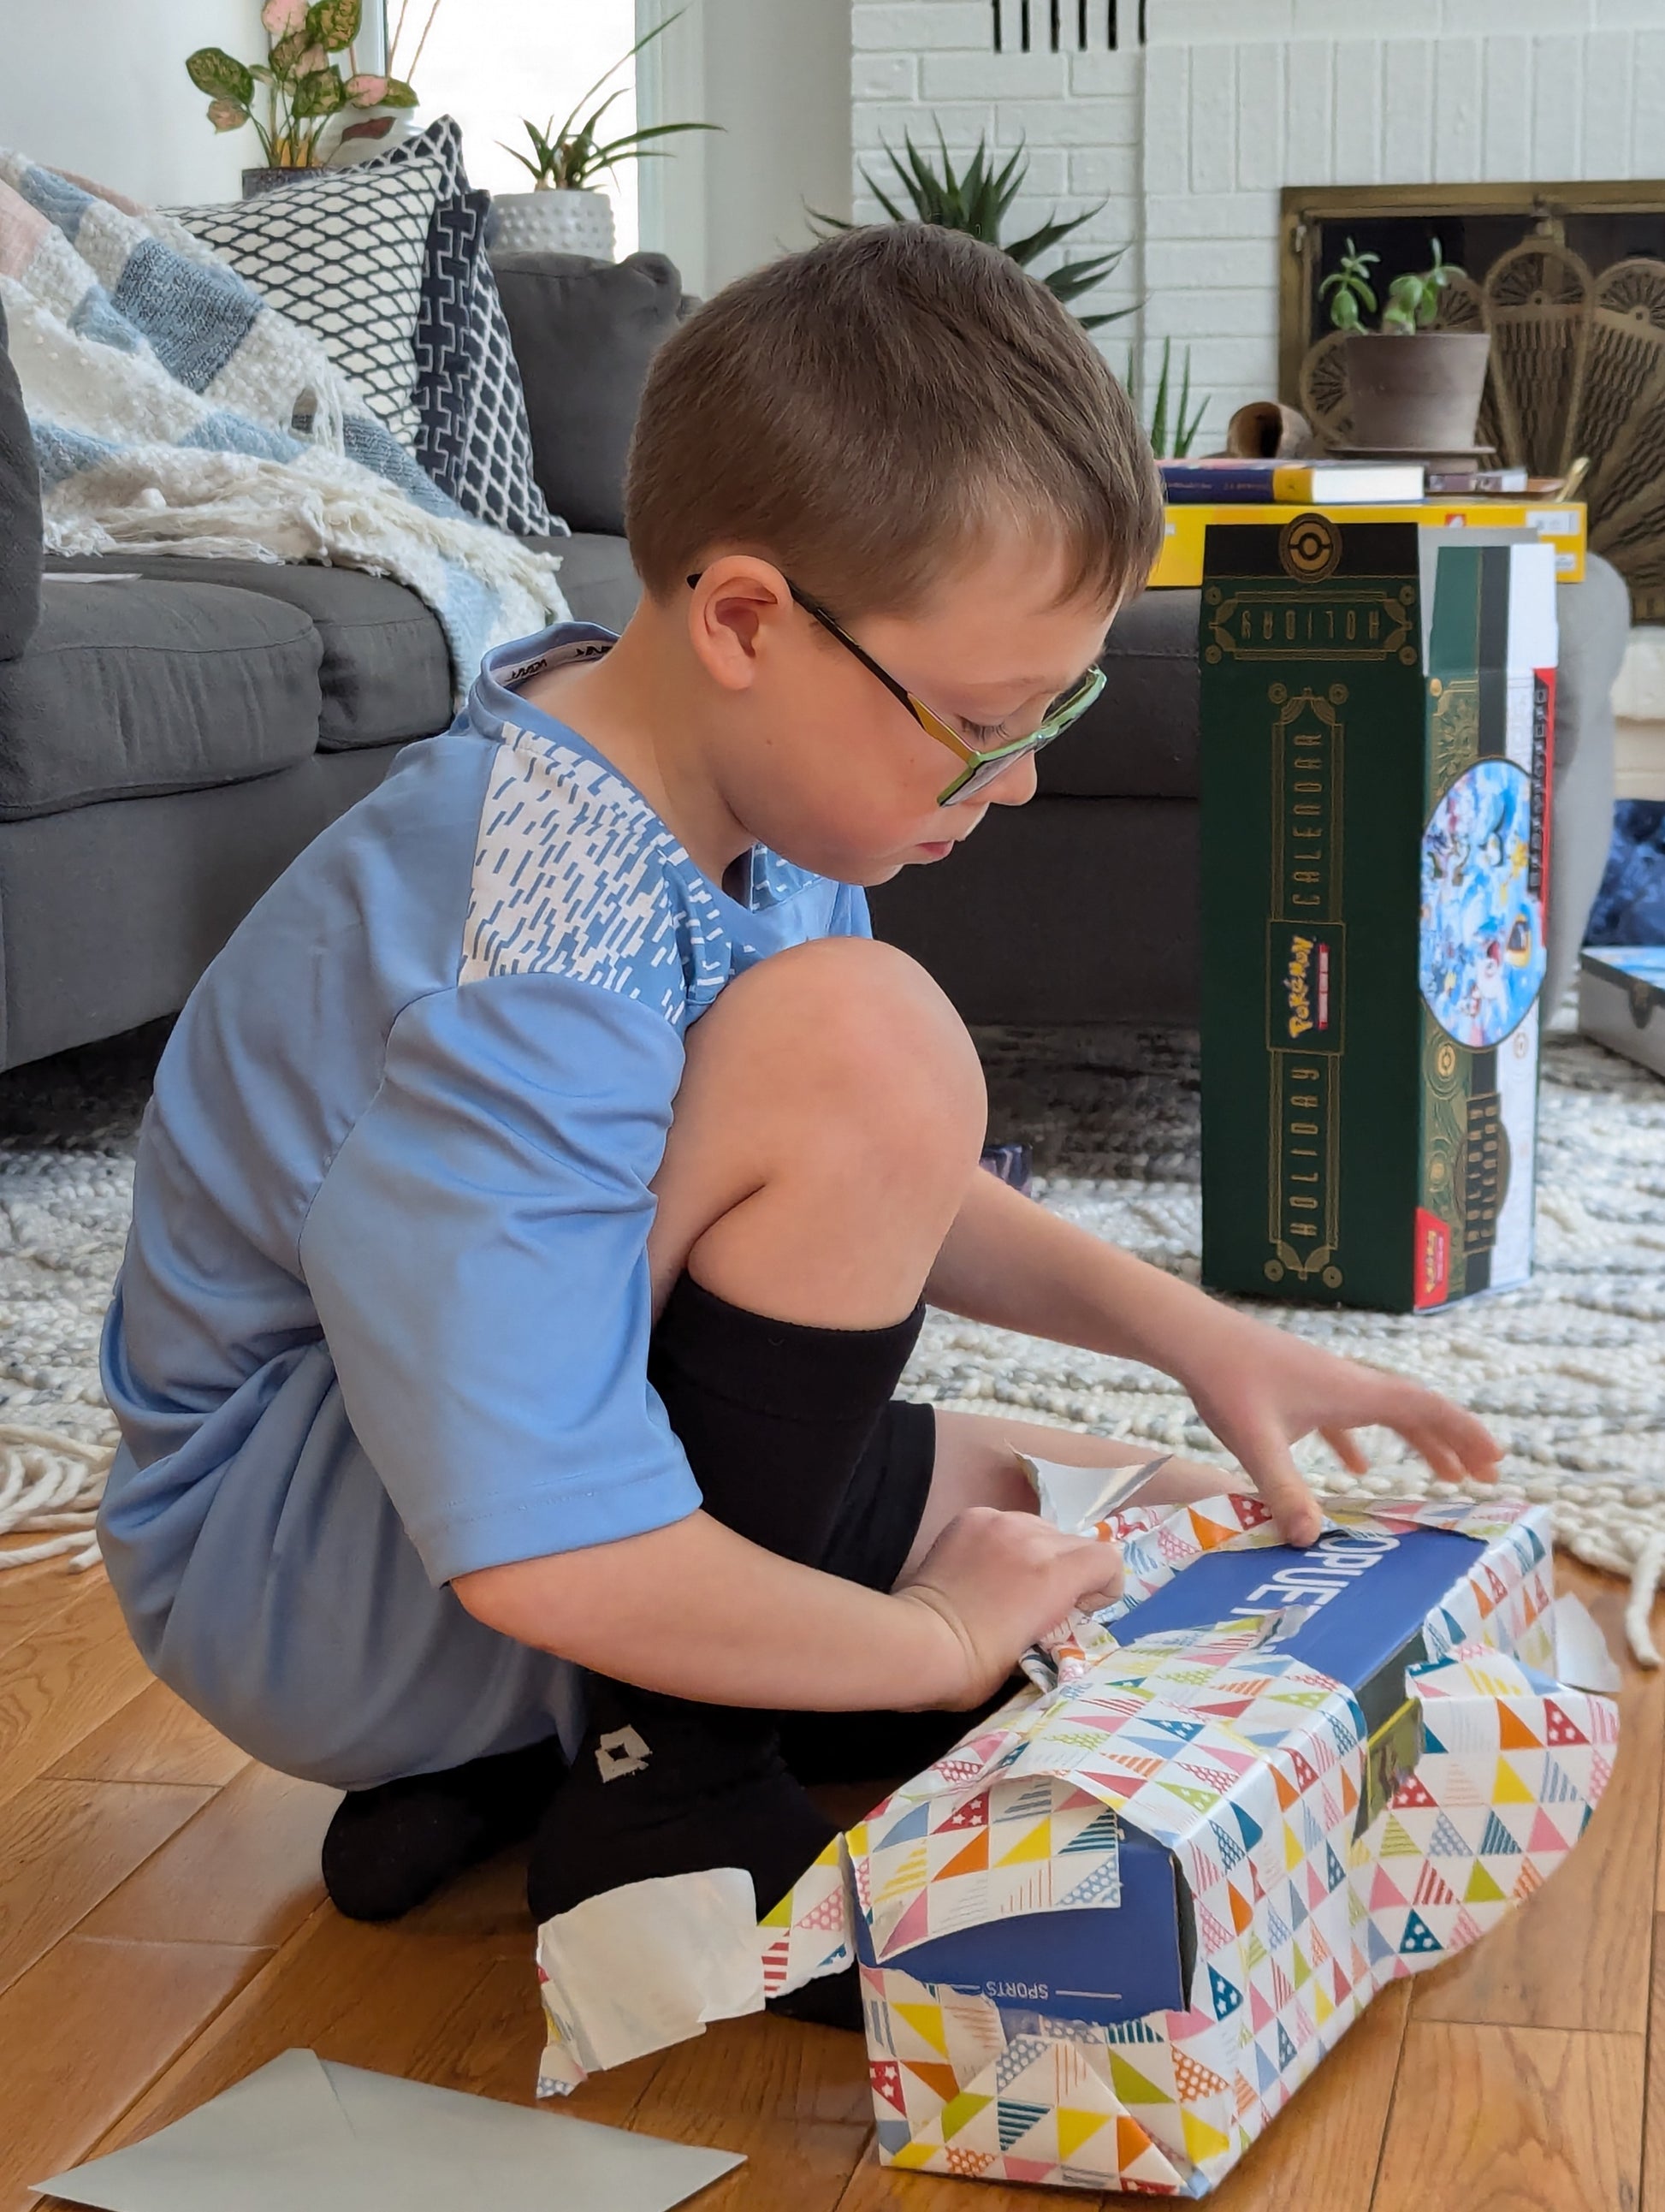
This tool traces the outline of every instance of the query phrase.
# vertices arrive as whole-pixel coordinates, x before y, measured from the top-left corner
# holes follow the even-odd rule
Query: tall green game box
[[[1557,635],[1553,549],[1493,534],[1308,515],[1284,524],[1211,526],[1201,599],[1204,1278],[1213,1288],[1305,1303],[1422,1310],[1527,1279],[1531,1267],[1540,1004],[1544,978]]]

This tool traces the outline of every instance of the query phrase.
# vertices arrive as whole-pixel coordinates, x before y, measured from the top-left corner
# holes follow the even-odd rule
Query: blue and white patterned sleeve
[[[337,1373],[348,1415],[435,1583],[472,1570],[618,1540],[676,1522],[699,1507],[698,1486],[646,1376],[651,1308],[645,1243],[683,1052],[673,1025],[640,1001],[556,974],[501,975],[416,1000],[393,1024],[381,1087],[341,1147],[314,1199],[300,1244],[301,1261]]]

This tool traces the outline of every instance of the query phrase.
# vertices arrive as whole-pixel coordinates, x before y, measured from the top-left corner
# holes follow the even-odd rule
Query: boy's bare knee
[[[774,956],[737,980],[690,1036],[690,1060],[699,1045],[743,1065],[754,1060],[777,1105],[797,1116],[847,1127],[860,1140],[946,1158],[958,1152],[975,1158],[986,1128],[987,1103],[981,1069],[966,1028],[941,988],[918,963],[892,946],[866,939],[822,939]]]

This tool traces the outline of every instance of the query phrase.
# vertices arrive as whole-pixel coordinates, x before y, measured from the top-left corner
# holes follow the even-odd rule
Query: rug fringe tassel
[[[0,1423],[0,1537],[37,1533],[47,1538],[41,1543],[0,1549],[0,1571],[62,1556],[70,1572],[83,1572],[100,1563],[94,1522],[114,1449],[111,1443],[88,1443],[66,1435],[20,1424]]]
[[[1647,1539],[1635,1565],[1625,1617],[1626,1633],[1633,1653],[1641,1666],[1658,1668],[1662,1658],[1650,1633],[1650,1617],[1665,1568],[1665,1539],[1656,1534]]]

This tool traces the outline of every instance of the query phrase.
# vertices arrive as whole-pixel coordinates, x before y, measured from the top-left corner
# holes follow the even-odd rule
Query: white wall
[[[671,140],[671,157],[641,167],[641,242],[676,258],[690,289],[702,293],[811,236],[805,204],[848,215],[850,205],[850,10],[848,0],[692,0],[686,15],[641,59],[642,119],[704,119],[724,125],[724,134]],[[185,75],[184,57],[200,45],[219,45],[246,60],[264,48],[254,0],[0,0],[0,144],[159,204],[237,197],[241,168],[260,159],[252,131],[218,137],[205,118],[206,100]],[[640,28],[674,12],[679,0],[636,0]],[[546,0],[552,20],[586,0]],[[448,13],[462,22],[471,0],[447,0]]]
[[[694,0],[686,15],[642,55],[639,64],[638,106],[642,121],[703,119],[723,126],[721,134],[690,135],[671,142],[671,158],[643,166],[641,185],[641,243],[671,255],[690,290],[703,295],[781,252],[811,242],[806,206],[847,216],[850,208],[850,12],[848,0]],[[675,0],[637,0],[641,27],[674,11]]]
[[[447,0],[434,21],[416,78],[422,119],[448,112],[459,124],[470,184],[501,194],[531,190],[532,179],[504,146],[528,151],[522,118],[544,128],[552,118],[558,124],[606,71],[614,70],[593,105],[617,88],[620,95],[606,112],[602,129],[609,138],[627,133],[635,122],[634,70],[615,69],[636,38],[635,0]],[[637,241],[638,165],[628,162],[597,180],[613,202],[618,253],[634,251]],[[413,0],[410,17],[419,23],[428,0]],[[413,48],[413,32],[407,27],[404,45]]]
[[[1028,147],[1030,188],[1012,223],[1109,199],[1081,242],[1131,242],[1133,250],[1093,307],[1143,302],[1137,318],[1100,333],[1112,366],[1125,366],[1129,334],[1138,335],[1147,386],[1166,340],[1191,353],[1194,380],[1209,397],[1204,451],[1242,400],[1275,394],[1279,206],[1283,185],[1622,179],[1665,174],[1665,0],[1400,0],[1385,10],[1353,0],[1147,0],[1149,46],[1138,47],[1131,0],[1121,7],[1121,50],[1060,53],[994,49],[989,0],[854,0],[853,138],[857,165],[882,166],[881,143],[933,137],[939,120],[956,155],[968,153],[983,134],[1000,149]],[[1045,40],[1048,9],[1030,9],[1035,45]],[[1102,46],[1105,11],[1097,0],[1089,17]],[[859,212],[878,215],[857,183]]]
[[[237,198],[241,167],[259,163],[258,144],[252,129],[220,137],[206,120],[207,98],[191,83],[184,66],[185,55],[204,45],[219,45],[246,62],[264,51],[258,0],[0,0],[0,145],[99,181],[142,201],[163,204]]]
[[[1146,367],[1161,337],[1192,345],[1194,375],[1216,398],[1208,428],[1216,435],[1238,400],[1276,393],[1278,236],[1281,187],[1619,179],[1665,173],[1665,0],[1443,0],[1398,11],[1426,27],[1418,34],[1279,37],[1158,42],[1155,10],[1145,74],[1144,155]],[[1352,32],[1358,21],[1332,9],[1329,18]]]

